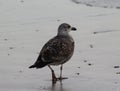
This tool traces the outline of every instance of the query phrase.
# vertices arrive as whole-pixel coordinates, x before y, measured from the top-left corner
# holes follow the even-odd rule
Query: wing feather
[[[62,38],[57,36],[47,42],[43,47],[40,54],[41,55],[41,59],[45,62],[52,62],[52,63],[56,62],[60,62],[65,61],[70,59],[73,53],[74,49],[74,44],[73,40],[72,42],[70,38],[62,37]]]

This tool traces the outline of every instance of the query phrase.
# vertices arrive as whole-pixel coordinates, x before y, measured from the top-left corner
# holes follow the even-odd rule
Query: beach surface
[[[0,91],[120,91],[120,10],[117,3],[111,6],[115,6],[110,8],[109,5],[105,5],[109,7],[104,7],[103,7],[98,3],[94,5],[92,2],[92,4],[86,0],[26,0],[0,0]],[[51,77],[51,73],[48,67],[45,67],[41,69],[29,69],[28,67],[33,64],[36,60],[42,47],[46,42],[57,34],[57,30],[59,25],[64,22],[69,24],[77,28],[77,32],[70,32],[71,36],[74,38],[75,44],[75,49],[74,54],[70,61],[64,64],[63,72],[63,76],[68,78],[59,83],[59,80],[56,84],[52,84]],[[57,76],[59,76],[59,66],[53,67],[55,71]],[[80,3],[80,1],[86,1],[86,3]]]

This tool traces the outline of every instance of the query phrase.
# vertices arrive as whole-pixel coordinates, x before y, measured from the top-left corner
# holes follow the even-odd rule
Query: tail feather
[[[37,60],[34,64],[29,67],[30,68],[41,68],[51,63],[52,62],[45,62],[41,59],[41,55],[40,54]]]
[[[28,67],[30,68],[35,68],[35,65],[31,65],[31,66]]]
[[[29,67],[30,68],[42,68],[47,65],[49,64],[49,62],[37,61],[37,62]]]

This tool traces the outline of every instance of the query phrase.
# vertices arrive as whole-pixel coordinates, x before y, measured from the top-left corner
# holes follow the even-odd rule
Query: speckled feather
[[[69,36],[57,36],[47,42],[42,49],[39,57],[38,58],[38,62],[40,58],[41,59],[42,59],[43,62],[50,62],[50,64],[57,65],[62,64],[69,60],[71,57],[73,53],[74,49],[74,44],[73,39]]]

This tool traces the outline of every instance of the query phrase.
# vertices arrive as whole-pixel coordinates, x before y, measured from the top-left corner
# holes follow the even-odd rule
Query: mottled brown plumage
[[[64,63],[70,59],[73,53],[74,49],[74,41],[69,36],[65,37],[67,36],[61,37],[62,36],[57,36],[47,42],[47,44],[45,44],[45,45],[41,51],[40,56],[44,62],[50,62],[50,64],[55,65],[59,65]]]
[[[73,38],[69,35],[69,32],[72,30],[76,30],[76,28],[72,27],[68,24],[66,23],[64,23],[60,25],[58,29],[58,33],[57,36],[54,37],[47,42],[43,47],[41,51],[39,56],[38,57],[37,61],[31,66],[28,68],[41,68],[47,65],[49,65],[47,66],[51,69],[52,73],[52,77],[54,74],[54,78],[56,78],[54,73],[51,67],[49,66],[52,65],[61,65],[68,61],[72,56],[74,51],[74,42]],[[61,67],[62,69],[62,66]]]

